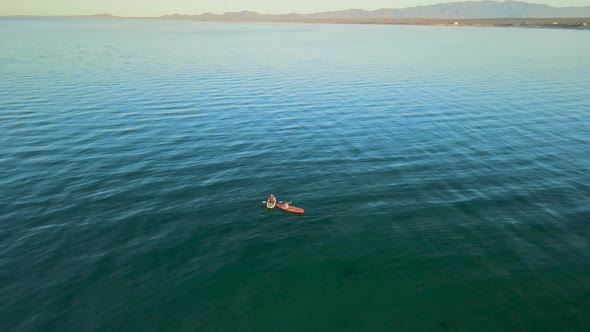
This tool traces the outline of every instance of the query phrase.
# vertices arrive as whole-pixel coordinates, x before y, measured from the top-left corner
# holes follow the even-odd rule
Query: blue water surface
[[[0,19],[0,331],[433,331],[588,331],[590,322],[590,32],[576,30],[356,25],[225,23],[144,20]],[[265,208],[261,202],[270,193],[305,209],[303,217]]]

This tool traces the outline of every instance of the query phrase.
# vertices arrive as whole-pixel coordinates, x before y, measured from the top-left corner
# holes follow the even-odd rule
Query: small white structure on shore
[[[459,22],[454,22],[454,25],[457,26],[459,25]]]

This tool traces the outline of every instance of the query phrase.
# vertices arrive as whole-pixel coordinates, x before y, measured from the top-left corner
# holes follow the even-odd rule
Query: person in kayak
[[[286,202],[282,205],[286,208],[289,208],[289,204],[293,203],[291,202],[293,201],[289,202]]]
[[[273,194],[270,194],[269,198],[268,199],[268,203],[272,205],[273,204],[274,204],[276,200]]]

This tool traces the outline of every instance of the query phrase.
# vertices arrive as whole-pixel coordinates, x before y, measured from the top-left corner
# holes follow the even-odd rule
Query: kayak
[[[304,209],[297,207],[289,205],[288,207],[285,207],[285,204],[280,204],[280,203],[275,205],[282,210],[298,214],[302,214],[304,213]]]
[[[266,205],[268,209],[273,209],[275,207],[276,203],[276,199],[274,200],[267,200]]]

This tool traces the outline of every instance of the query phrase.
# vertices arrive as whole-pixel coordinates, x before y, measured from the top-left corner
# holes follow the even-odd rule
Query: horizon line
[[[108,16],[119,18],[161,18],[167,16],[181,15],[182,16],[198,16],[209,15],[222,16],[228,14],[250,13],[255,14],[270,16],[299,15],[307,15],[342,12],[356,10],[366,12],[374,12],[382,10],[392,10],[396,9],[401,10],[406,9],[428,7],[457,3],[480,2],[508,3],[506,2],[524,3],[534,5],[541,5],[559,9],[584,8],[590,7],[590,4],[583,6],[572,6],[558,7],[546,4],[517,0],[466,0],[464,1],[457,1],[445,2],[429,5],[420,5],[405,7],[384,7],[371,10],[359,8],[353,8],[334,10],[309,12],[309,13],[294,12],[272,13],[259,12],[245,9],[234,11],[226,11],[222,13],[204,12],[196,14],[182,14],[179,12],[164,14],[157,16],[134,16],[118,15],[107,12],[92,14],[77,14],[65,15],[61,14],[51,15],[20,14],[16,15],[4,15],[0,14],[0,17],[85,17]]]

